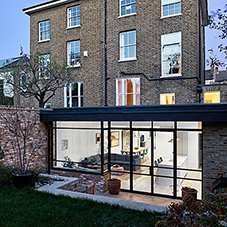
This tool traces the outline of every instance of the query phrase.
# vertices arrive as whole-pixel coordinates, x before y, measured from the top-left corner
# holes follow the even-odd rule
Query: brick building
[[[206,1],[166,0],[145,1],[127,0],[101,1],[103,0],[77,1],[65,0],[63,1],[51,1],[24,9],[22,10],[30,16],[30,51],[32,55],[37,51],[45,56],[48,61],[54,59],[60,62],[67,62],[69,66],[73,68],[73,73],[77,75],[76,81],[71,81],[67,88],[59,90],[55,97],[51,101],[51,107],[91,106],[140,105],[156,105],[162,103],[197,103],[197,84],[204,83],[204,26],[207,22],[207,8]],[[24,105],[34,106],[35,101],[30,99],[25,101]]]

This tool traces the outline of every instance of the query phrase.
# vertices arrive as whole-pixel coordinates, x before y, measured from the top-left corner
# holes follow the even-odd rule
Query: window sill
[[[123,62],[132,61],[136,61],[138,59],[136,58],[131,58],[129,59],[122,59],[117,61],[119,62]]]
[[[137,13],[134,13],[125,15],[121,16],[118,16],[119,19],[122,18],[126,17],[131,16],[137,15]]]
[[[183,75],[181,74],[170,74],[166,75],[163,75],[159,78],[164,78],[175,77],[179,77]]]
[[[67,27],[66,30],[68,30],[76,28],[80,28],[82,26],[80,25],[75,25],[77,26]]]
[[[82,66],[80,65],[73,65],[75,66],[68,65],[67,68],[80,68]]]
[[[160,17],[160,19],[165,19],[166,18],[178,16],[182,15],[182,13],[178,14],[176,14],[165,16]]]
[[[42,40],[38,41],[38,43],[49,42],[51,40],[49,39],[45,39],[47,40]]]

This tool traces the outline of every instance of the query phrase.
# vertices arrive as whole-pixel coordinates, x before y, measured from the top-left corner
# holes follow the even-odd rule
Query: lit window
[[[44,54],[46,55],[41,55],[40,58],[40,79],[48,79],[49,77],[48,73],[49,75],[50,59],[50,55],[48,54]]]
[[[80,40],[76,41],[73,41],[68,43],[68,65],[71,66],[80,66]]]
[[[130,78],[126,79],[117,79],[116,82],[116,104],[117,106],[132,105],[140,105],[140,78]]]
[[[135,60],[136,58],[136,31],[130,31],[128,32],[124,32],[120,34],[120,60]]]
[[[162,0],[162,17],[176,15],[181,13],[181,0]]]
[[[120,14],[121,16],[128,15],[136,13],[136,0],[120,0],[120,12],[121,12]]]
[[[177,32],[179,33],[173,33],[164,35],[163,34],[161,38],[162,46],[162,76],[181,76],[181,32]]]
[[[169,93],[167,94],[161,94],[160,97],[160,104],[163,105],[174,104],[175,102],[175,100],[174,93]]]
[[[40,22],[39,25],[39,40],[42,41],[49,40],[50,38],[50,22],[48,21],[43,21],[45,22]]]
[[[79,26],[80,24],[80,6],[76,6],[76,7],[69,8],[68,11],[68,27],[72,27]]]
[[[64,88],[64,107],[79,107],[83,106],[83,82],[73,82],[75,83],[70,83],[65,87]]]
[[[204,103],[220,103],[220,91],[217,91],[213,92],[205,92],[204,95]]]

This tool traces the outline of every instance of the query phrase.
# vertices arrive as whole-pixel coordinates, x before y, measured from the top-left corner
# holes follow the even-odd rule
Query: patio
[[[128,208],[138,210],[144,210],[161,212],[165,212],[167,208],[167,207],[171,202],[182,201],[180,200],[160,197],[141,194],[125,192],[121,191],[118,195],[113,195],[108,192],[104,193],[99,193],[94,195],[77,192],[59,189],[61,187],[66,184],[68,184],[73,181],[78,180],[78,178],[68,177],[61,177],[54,175],[50,175],[44,174],[42,175],[51,177],[50,176],[54,179],[55,178],[60,179],[65,181],[54,181],[53,184],[48,184],[41,187],[36,190],[40,191],[47,192],[58,195],[63,195],[72,197],[77,198],[85,198],[93,200],[99,202],[103,203],[114,204]]]

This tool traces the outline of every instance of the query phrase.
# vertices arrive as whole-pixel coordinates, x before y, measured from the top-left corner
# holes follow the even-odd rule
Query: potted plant
[[[108,185],[109,193],[112,194],[119,194],[120,189],[121,185],[121,180],[114,178],[113,179],[109,179],[108,181]]]
[[[93,165],[97,164],[97,159],[96,158],[92,158],[91,161],[92,166]]]
[[[63,167],[73,168],[77,167],[76,166],[74,162],[73,163],[70,157],[66,156],[64,157],[65,161],[63,165]]]
[[[184,201],[184,197],[187,195],[193,197],[196,201],[197,199],[197,193],[198,193],[197,189],[186,186],[187,187],[182,187],[181,192],[182,190],[182,198]]]
[[[22,108],[6,108],[1,110],[0,116],[0,120],[5,129],[5,133],[7,134],[8,140],[5,144],[5,149],[7,146],[7,150],[13,152],[8,152],[3,155],[8,156],[10,154],[14,164],[13,173],[12,171],[14,185],[19,188],[26,186],[34,186],[35,176],[35,171],[30,169],[30,164],[32,160],[34,153],[42,149],[43,144],[39,140],[40,138],[41,124],[39,120],[39,114],[37,110],[34,110]]]

